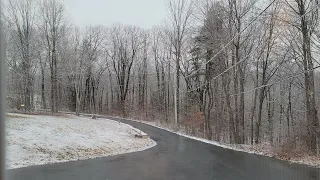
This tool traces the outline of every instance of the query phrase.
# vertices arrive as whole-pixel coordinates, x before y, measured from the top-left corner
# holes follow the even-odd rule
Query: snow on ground
[[[144,134],[143,132],[128,125],[111,120],[99,119],[94,120],[86,117],[79,117],[71,115],[57,116],[42,116],[34,115],[8,114],[5,124],[6,144],[6,167],[9,169],[35,165],[78,160],[114,155],[131,152],[144,150],[153,147],[157,143],[149,138],[135,138],[134,135],[139,133]]]
[[[171,130],[174,128],[169,127],[165,127],[167,126],[158,122],[143,121],[131,119],[127,119],[129,120],[144,123],[160,129],[168,131],[176,134],[181,136],[196,140],[209,144],[210,144],[227,149],[243,152],[271,157],[277,158],[279,159],[286,160],[291,163],[295,163],[308,165],[314,167],[320,168],[320,157],[312,156],[292,157],[290,160],[281,158],[282,157],[277,157],[276,153],[273,152],[271,147],[267,144],[251,145],[239,145],[223,143],[206,139],[188,135],[184,132],[179,130],[177,131]]]

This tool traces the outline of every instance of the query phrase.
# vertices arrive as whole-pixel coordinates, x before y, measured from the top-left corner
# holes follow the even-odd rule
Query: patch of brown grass
[[[33,112],[28,112],[21,111],[17,112],[11,112],[14,113],[29,115],[37,115],[52,116],[66,118],[70,118],[74,117],[70,114],[58,113],[54,113],[41,111]],[[12,118],[25,118],[27,117],[17,115],[7,114],[7,117]]]
[[[26,118],[28,117],[18,115],[6,114],[6,118]]]

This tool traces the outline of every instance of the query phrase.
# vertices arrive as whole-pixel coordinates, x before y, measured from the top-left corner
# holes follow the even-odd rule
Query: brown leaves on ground
[[[261,143],[263,144],[251,145],[231,145],[229,146],[234,147],[242,150],[248,152],[253,152],[253,153],[271,157],[282,160],[287,161],[294,163],[297,163],[304,164],[316,167],[320,167],[320,156],[310,155],[311,154],[306,151],[307,148],[299,147],[295,147],[294,148],[293,143],[290,143],[284,144],[278,147],[274,146],[270,146],[272,145],[268,143]]]

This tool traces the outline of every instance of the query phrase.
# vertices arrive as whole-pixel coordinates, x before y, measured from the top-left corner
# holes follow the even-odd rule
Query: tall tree
[[[306,110],[306,116],[308,123],[309,143],[309,147],[312,152],[315,153],[317,152],[317,136],[319,136],[319,122],[315,99],[314,70],[314,63],[312,55],[311,43],[312,39],[312,35],[315,30],[315,28],[318,24],[318,13],[319,0],[296,0],[293,2],[287,2],[287,4],[294,14],[298,16],[299,23],[291,23],[300,31],[302,38],[301,44],[302,48],[302,58],[304,73],[305,98]]]
[[[116,75],[118,88],[118,101],[123,115],[126,115],[125,108],[125,100],[126,100],[129,88],[130,76],[134,61],[136,60],[137,54],[138,49],[140,49],[142,44],[141,39],[141,32],[139,28],[135,27],[127,27],[117,26],[112,29],[111,36],[112,47],[108,54],[110,58],[113,69]]]
[[[65,29],[65,21],[64,17],[65,10],[64,5],[60,1],[56,0],[47,0],[45,1],[41,1],[40,9],[41,11],[41,19],[42,23],[41,26],[43,33],[44,37],[46,40],[46,47],[47,55],[49,63],[50,70],[51,84],[51,96],[50,100],[52,113],[58,112],[59,104],[58,105],[59,100],[58,93],[58,67],[59,59],[58,44],[62,37],[64,33]]]
[[[175,125],[178,126],[179,120],[180,108],[179,104],[180,100],[180,65],[182,58],[182,50],[185,38],[186,38],[187,33],[188,29],[190,26],[191,17],[192,13],[192,1],[186,0],[170,0],[169,3],[169,15],[170,25],[169,23],[170,29],[168,35],[173,48],[174,48],[175,64],[176,73],[175,76],[176,83],[175,84]]]
[[[33,51],[34,43],[33,39],[34,35],[35,23],[34,25],[35,17],[35,1],[31,0],[8,0],[8,11],[9,15],[8,16],[10,21],[14,24],[16,37],[17,39],[18,53],[20,54],[22,67],[21,66],[23,79],[22,86],[23,96],[24,94],[23,103],[27,111],[30,111],[33,106],[32,101],[32,89],[33,85],[32,64],[32,56],[34,55]]]

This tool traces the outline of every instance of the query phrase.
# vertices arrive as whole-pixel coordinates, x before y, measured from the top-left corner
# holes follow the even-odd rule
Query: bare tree
[[[180,95],[180,63],[182,56],[181,52],[183,47],[184,39],[185,39],[188,28],[190,26],[190,22],[192,13],[192,1],[180,0],[170,0],[169,3],[169,8],[170,30],[168,34],[171,43],[173,48],[174,48],[174,53],[176,65],[175,68],[176,68],[175,81],[176,79],[175,88],[175,107],[176,111],[175,120],[176,126],[178,125],[179,121],[179,108],[180,108],[179,104],[180,100],[179,101]]]
[[[41,26],[44,36],[46,40],[46,47],[47,55],[49,63],[51,80],[51,111],[54,113],[58,112],[58,74],[58,65],[59,59],[58,48],[58,44],[61,39],[65,29],[65,25],[64,12],[65,10],[63,5],[60,1],[56,0],[49,0],[47,1],[41,1],[40,9],[41,13],[41,18],[42,22]]]
[[[19,52],[22,62],[22,72],[23,80],[22,85],[24,97],[23,102],[27,111],[30,111],[33,106],[32,101],[32,90],[33,84],[32,79],[33,79],[31,71],[32,67],[32,56],[34,55],[33,50],[33,43],[35,24],[34,25],[35,17],[35,1],[31,0],[24,0],[20,1],[14,0],[8,0],[8,17],[9,21],[14,24],[16,37],[17,37],[17,44]]]
[[[39,61],[40,68],[41,74],[41,100],[42,108],[46,110],[47,109],[47,105],[45,93],[45,73],[47,65],[47,59],[45,51],[45,42],[41,37],[40,30],[40,32],[37,33],[37,43],[36,56]]]
[[[244,91],[245,83],[245,74],[247,63],[246,59],[249,59],[252,50],[253,44],[252,38],[253,34],[252,32],[252,28],[250,28],[244,33],[242,33],[242,30],[246,24],[250,10],[253,9],[254,5],[257,2],[254,0],[242,0],[238,1],[234,0],[228,0],[229,10],[229,29],[231,37],[234,37],[232,47],[231,45],[232,60],[231,64],[233,65],[237,64],[233,69],[233,76],[234,80],[233,82],[234,88],[234,92],[237,93]],[[235,139],[236,143],[244,143],[244,136],[245,128],[244,124],[245,112],[245,94],[241,93],[239,95],[235,95],[234,98],[235,124],[235,131],[236,136]]]
[[[117,83],[119,91],[118,97],[118,101],[123,115],[126,115],[125,108],[125,100],[126,100],[129,88],[130,76],[133,64],[136,58],[138,49],[142,48],[141,47],[141,33],[139,29],[135,27],[124,27],[118,26],[113,28],[111,33],[112,49],[108,53],[110,57],[111,62],[114,71],[117,77]]]
[[[83,106],[84,109],[89,109],[89,112],[92,113],[96,110],[96,100],[97,86],[99,86],[101,71],[103,72],[105,68],[103,65],[104,64],[98,65],[103,69],[97,68],[94,66],[98,61],[98,59],[101,53],[101,45],[103,41],[103,32],[101,27],[97,26],[98,27],[87,27],[84,33],[84,35],[81,41],[80,47],[80,51],[79,64],[82,71],[80,73],[84,74],[85,86],[86,88]],[[97,73],[98,77],[94,77],[93,70],[97,69]],[[81,77],[80,80],[81,82]]]
[[[302,58],[304,73],[305,98],[306,110],[306,116],[308,123],[308,131],[310,139],[309,143],[309,147],[312,152],[315,153],[317,152],[317,136],[319,136],[318,130],[319,128],[319,121],[317,112],[315,99],[314,72],[314,62],[312,56],[311,41],[312,35],[318,23],[318,8],[313,8],[319,6],[319,0],[312,1],[314,0],[295,0],[294,2],[290,2],[286,1],[288,6],[292,11],[292,13],[299,17],[299,23],[292,23],[292,25],[296,27],[301,34],[302,38],[301,46],[302,44]]]
[[[272,8],[270,19],[266,19],[263,23],[268,27],[264,28],[266,32],[262,35],[263,40],[260,40],[261,44],[257,59],[257,70],[256,68],[257,77],[256,81],[258,82],[259,86],[265,86],[271,79],[275,74],[280,66],[286,59],[288,53],[288,49],[285,50],[283,57],[280,57],[279,60],[274,62],[272,59],[273,53],[272,55],[273,50],[276,46],[277,37],[276,37],[274,32],[276,20],[275,21],[275,16],[277,16],[277,5],[274,5],[273,10]],[[264,101],[267,96],[268,87],[263,87],[259,89],[258,108],[258,112],[256,125],[255,138],[255,142],[256,144],[260,142],[260,129],[262,118],[262,110]],[[272,130],[273,123],[269,120],[269,129]],[[270,130],[269,135],[271,136],[272,132]],[[260,84],[259,82],[260,79]]]

